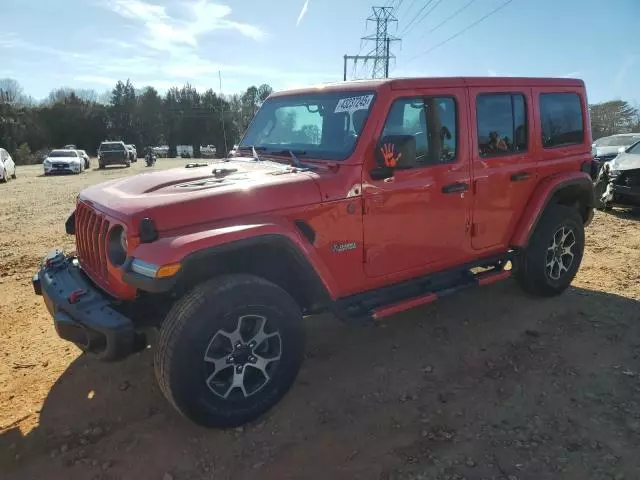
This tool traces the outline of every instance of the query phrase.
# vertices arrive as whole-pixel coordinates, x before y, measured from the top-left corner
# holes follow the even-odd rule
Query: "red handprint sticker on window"
[[[395,154],[395,144],[388,143],[383,145],[381,149],[380,149],[385,162],[385,166],[392,168],[396,167],[397,164],[400,160],[402,153]]]

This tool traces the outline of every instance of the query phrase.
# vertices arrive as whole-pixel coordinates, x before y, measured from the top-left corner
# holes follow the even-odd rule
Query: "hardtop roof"
[[[270,95],[274,97],[296,94],[317,93],[324,91],[356,91],[377,90],[386,85],[395,90],[442,87],[533,87],[538,86],[573,87],[584,88],[584,83],[582,79],[565,78],[518,77],[421,77],[417,78],[402,78],[367,80],[359,80],[321,84],[276,92]]]

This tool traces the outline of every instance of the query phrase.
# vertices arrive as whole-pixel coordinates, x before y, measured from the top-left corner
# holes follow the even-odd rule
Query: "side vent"
[[[302,220],[297,220],[294,222],[296,226],[307,240],[312,244],[315,242],[316,234],[312,227],[309,224]]]

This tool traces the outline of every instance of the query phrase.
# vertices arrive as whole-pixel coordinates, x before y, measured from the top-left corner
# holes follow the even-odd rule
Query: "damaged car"
[[[603,210],[609,210],[615,205],[640,206],[640,140],[627,148],[620,147],[620,151],[616,157],[602,164],[595,181],[594,187],[597,207]]]

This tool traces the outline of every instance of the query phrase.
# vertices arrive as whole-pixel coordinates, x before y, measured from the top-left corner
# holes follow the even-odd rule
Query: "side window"
[[[540,113],[542,128],[542,143],[544,148],[550,148],[575,144],[581,144],[584,140],[584,131],[582,111],[580,97],[575,93],[550,93],[540,95]]]
[[[455,100],[451,97],[418,97],[398,99],[394,102],[387,117],[381,137],[397,135],[410,136],[414,138],[416,155],[415,162],[410,163],[399,161],[398,168],[412,168],[454,162],[456,157],[457,137],[456,125],[457,115]]]
[[[525,98],[522,94],[499,93],[501,94],[482,94],[477,96],[477,124],[478,146],[480,155],[485,157],[523,152],[527,150],[528,131]]]

